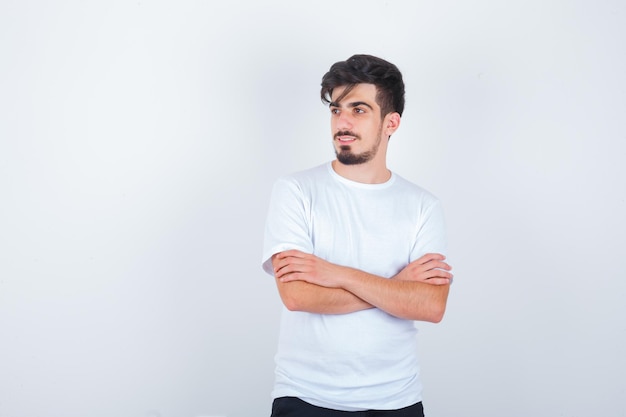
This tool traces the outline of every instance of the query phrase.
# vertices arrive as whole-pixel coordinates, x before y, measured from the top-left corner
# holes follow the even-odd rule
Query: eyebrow
[[[372,110],[374,110],[372,106],[366,102],[362,101],[355,101],[357,102],[352,102],[347,104],[347,108],[348,107],[354,108],[360,106],[365,106]],[[339,102],[330,102],[328,107],[341,107]]]

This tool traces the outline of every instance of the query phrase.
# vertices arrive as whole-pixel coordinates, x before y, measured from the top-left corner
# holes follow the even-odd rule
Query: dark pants
[[[307,403],[295,397],[284,397],[278,398],[273,401],[271,417],[424,417],[422,403],[420,402],[404,408],[396,410],[374,410],[350,412],[334,410],[315,406]]]

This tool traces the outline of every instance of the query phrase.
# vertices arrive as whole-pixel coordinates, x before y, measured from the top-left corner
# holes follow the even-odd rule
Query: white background
[[[420,326],[425,403],[428,417],[626,416],[626,307],[626,145],[626,4],[621,1],[313,1],[213,2],[209,1],[1,1],[0,14],[0,416],[247,417],[268,415],[280,305],[273,282],[260,268],[263,226],[271,185],[276,177],[332,159],[327,109],[319,101],[319,81],[330,65],[355,53],[371,53],[395,62],[403,72],[407,86],[407,106],[401,127],[390,143],[389,167],[440,196],[447,213],[451,259],[456,275],[444,323]]]

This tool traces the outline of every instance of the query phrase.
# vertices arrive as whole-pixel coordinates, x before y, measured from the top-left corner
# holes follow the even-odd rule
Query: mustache
[[[356,138],[357,139],[361,139],[360,136],[353,132],[349,131],[339,131],[334,135],[334,139],[338,139],[339,136],[352,136]]]

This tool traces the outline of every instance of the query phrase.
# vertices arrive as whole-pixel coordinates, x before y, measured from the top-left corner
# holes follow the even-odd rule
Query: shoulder
[[[439,203],[439,199],[432,193],[428,190],[414,183],[395,173],[394,174],[395,178],[394,187],[395,191],[404,195],[408,198],[418,200],[422,205],[431,206]]]
[[[286,175],[282,176],[275,180],[272,190],[272,200],[280,202],[299,201],[303,202],[310,201],[320,192],[319,190],[329,186],[329,181],[330,177],[327,164],[323,164],[318,166]]]
[[[309,188],[313,185],[325,182],[330,178],[328,170],[328,163],[326,163],[312,168],[292,173],[278,178],[275,182],[274,187],[295,187],[301,189]]]

